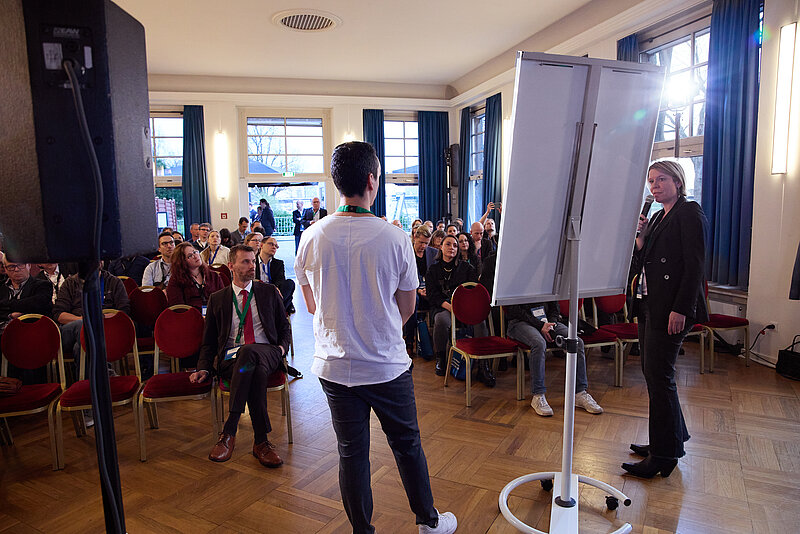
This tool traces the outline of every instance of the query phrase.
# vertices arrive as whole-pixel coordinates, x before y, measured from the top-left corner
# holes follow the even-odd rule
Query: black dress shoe
[[[649,445],[631,444],[629,449],[635,453],[635,454],[640,456],[645,457],[649,456]]]
[[[678,463],[678,459],[658,458],[652,456],[648,456],[645,460],[637,463],[623,463],[622,468],[632,475],[643,478],[651,478],[660,473],[662,477],[666,478],[670,475],[672,471]]]
[[[491,388],[495,387],[496,383],[496,379],[490,367],[488,366],[488,362],[483,362],[483,365],[479,366],[477,374],[477,380],[481,382],[488,387]]]
[[[435,374],[438,376],[444,376],[446,373],[446,359],[442,357],[437,357],[435,367]]]
[[[301,372],[295,368],[291,366],[287,366],[287,373],[290,377],[300,379],[304,378]]]

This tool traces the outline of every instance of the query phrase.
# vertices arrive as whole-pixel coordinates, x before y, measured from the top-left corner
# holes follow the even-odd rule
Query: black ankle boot
[[[630,450],[634,452],[634,454],[644,457],[649,456],[649,445],[634,444],[630,444]]]
[[[435,374],[438,376],[444,376],[446,373],[446,359],[445,354],[441,353],[435,355],[436,360],[435,369]]]
[[[622,464],[622,468],[632,475],[643,478],[652,478],[659,473],[665,478],[669,476],[679,461],[673,458],[657,458],[651,455],[645,459],[637,463],[626,463]]]
[[[488,387],[495,387],[496,383],[496,379],[489,365],[489,362],[484,360],[479,363],[477,374],[477,379]]]

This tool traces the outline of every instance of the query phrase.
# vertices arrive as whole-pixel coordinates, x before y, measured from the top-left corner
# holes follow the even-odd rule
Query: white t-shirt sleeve
[[[405,291],[410,291],[418,289],[419,281],[415,256],[411,242],[403,231],[403,238],[401,248],[400,274],[399,279],[398,290]]]
[[[301,239],[300,243],[297,249],[294,266],[295,274],[299,285],[309,285],[310,283],[306,275],[305,268],[305,259],[308,240],[306,239]]]

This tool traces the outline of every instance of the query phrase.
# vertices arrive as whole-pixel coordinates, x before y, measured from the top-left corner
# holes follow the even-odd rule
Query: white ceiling
[[[329,0],[114,0],[119,5],[142,23],[146,32],[149,73],[237,77],[364,81],[401,83],[448,84],[584,5],[590,0],[405,0]],[[343,23],[333,30],[315,33],[301,33],[278,27],[271,20],[277,12],[297,8],[315,9],[335,14]]]

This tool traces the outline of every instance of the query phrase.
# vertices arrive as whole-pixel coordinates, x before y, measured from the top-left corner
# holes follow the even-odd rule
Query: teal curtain
[[[617,60],[633,62],[639,62],[639,56],[640,52],[637,34],[632,34],[617,41]]]
[[[484,156],[483,183],[484,203],[493,202],[498,203],[502,201],[502,186],[501,182],[502,162],[502,111],[501,94],[499,93],[486,99]],[[496,210],[492,215],[495,220],[496,226],[499,230],[501,215]]]
[[[384,111],[379,109],[363,109],[363,123],[364,141],[370,143],[375,149],[381,165],[381,173],[379,177],[379,191],[373,206],[373,212],[378,216],[382,216],[386,215],[386,203],[385,164],[384,117]]]
[[[193,223],[211,222],[204,142],[204,115],[202,106],[184,106],[183,117],[183,173],[182,180],[184,223],[184,236],[190,240],[189,226]]]
[[[469,210],[469,199],[468,197],[469,185],[471,147],[470,142],[471,124],[471,115],[469,106],[461,109],[459,141],[460,145],[460,181],[458,189],[458,212],[457,216],[463,220],[466,228],[473,222],[468,220]]]
[[[435,221],[444,216],[448,211],[446,204],[447,193],[446,188],[446,163],[445,152],[448,147],[448,114],[444,112],[419,111],[418,116],[419,144],[419,203],[420,219]]]
[[[705,123],[702,192],[702,207],[709,222],[709,234],[707,238],[707,279],[722,284],[740,287],[748,287],[752,223],[756,136],[759,85],[758,78],[760,40],[759,27],[760,0],[714,0],[712,9]]]

